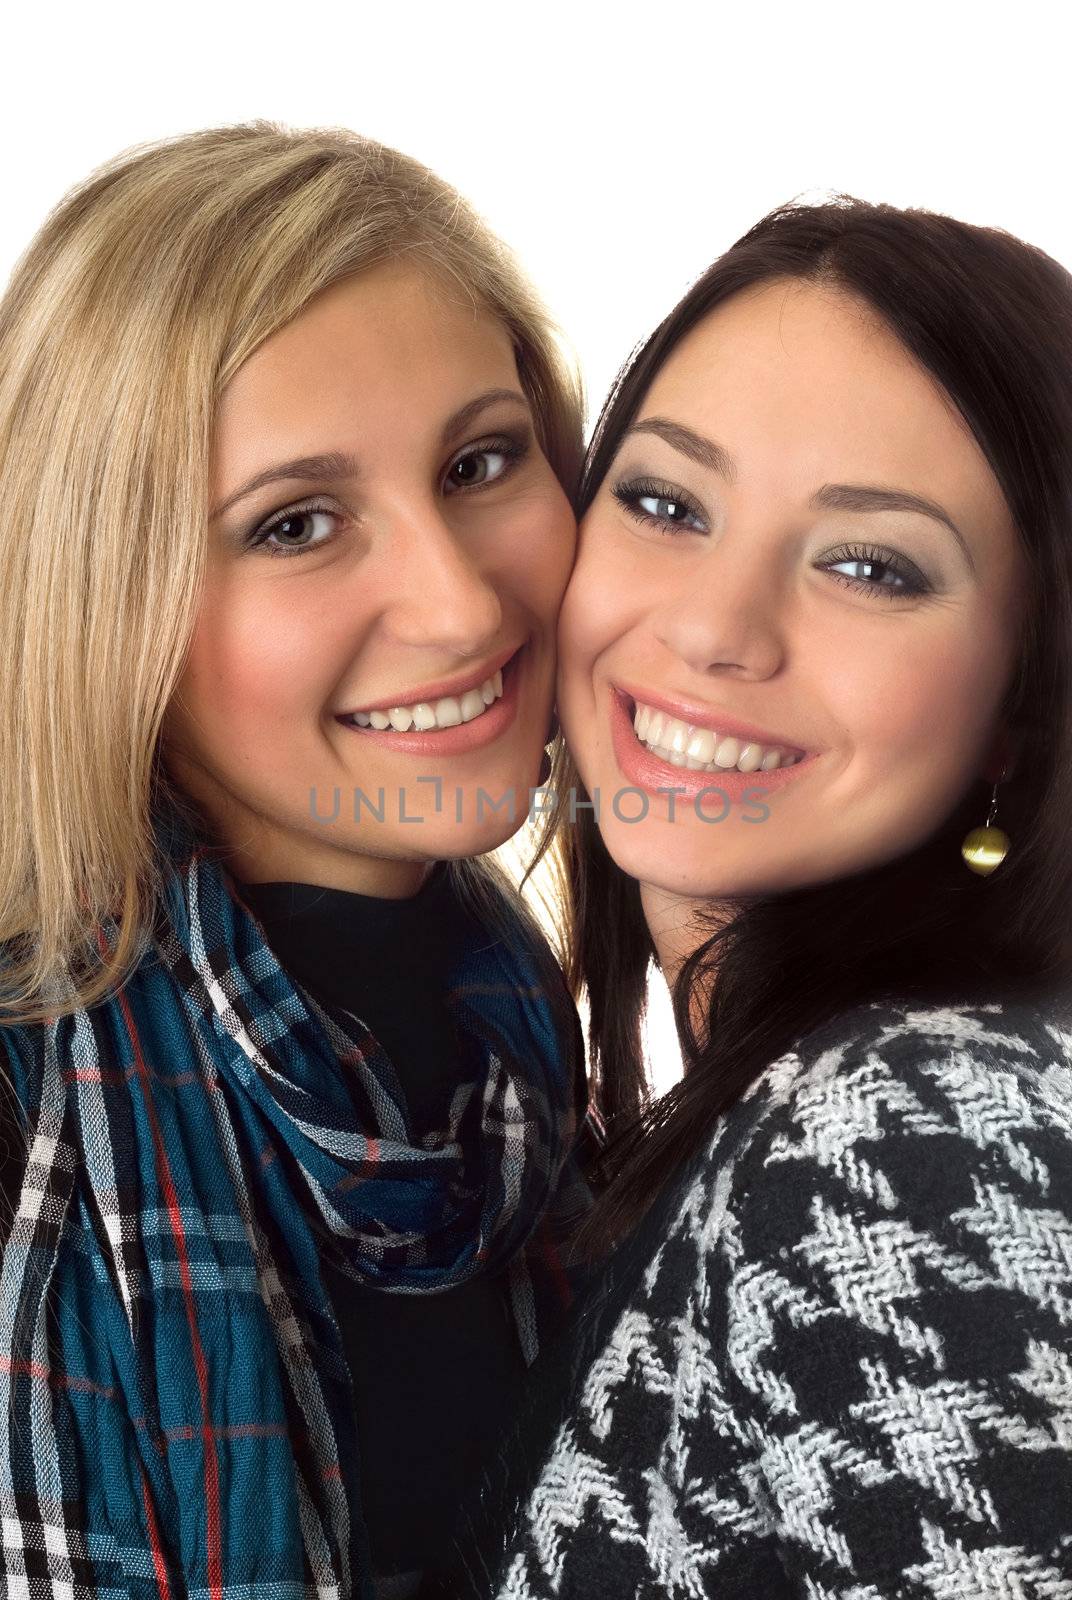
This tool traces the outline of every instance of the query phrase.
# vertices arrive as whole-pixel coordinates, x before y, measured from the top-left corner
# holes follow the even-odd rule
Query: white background
[[[840,190],[878,201],[929,207],[1019,233],[1072,267],[1068,61],[1061,3],[1024,0],[1014,8],[959,3],[695,3],[653,0],[638,8],[586,3],[444,0],[436,4],[291,3],[55,4],[12,10],[0,0],[0,141],[3,205],[0,215],[0,281],[62,192],[99,162],[136,143],[209,125],[263,117],[299,126],[344,124],[397,146],[432,166],[462,190],[514,247],[581,356],[594,412],[621,361],[711,260],[769,208],[794,196]],[[667,1081],[674,1055],[663,997],[657,994],[652,1034],[660,1081]]]

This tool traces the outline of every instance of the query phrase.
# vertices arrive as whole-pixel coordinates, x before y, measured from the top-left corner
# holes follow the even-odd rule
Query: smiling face
[[[938,386],[863,302],[830,289],[781,280],[740,293],[714,310],[682,340],[654,379],[582,523],[578,558],[560,618],[559,716],[588,793],[600,792],[600,829],[614,861],[642,884],[647,916],[681,898],[697,902],[775,892],[848,875],[907,852],[935,832],[980,774],[997,779],[1002,752],[996,714],[1013,669],[1024,602],[1025,568],[1007,505],[977,444]]]
[[[540,448],[506,328],[424,275],[391,267],[373,269],[331,287],[256,351],[227,386],[220,404],[212,467],[208,573],[195,633],[164,731],[168,765],[182,788],[201,804],[244,880],[294,879],[388,896],[415,893],[431,862],[493,850],[524,822],[548,729],[553,693],[555,619],[574,553],[575,527],[568,501]]]

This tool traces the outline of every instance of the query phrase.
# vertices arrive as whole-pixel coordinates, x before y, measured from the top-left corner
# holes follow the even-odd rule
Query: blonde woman
[[[518,828],[547,761],[557,611],[574,552],[570,491],[580,453],[580,398],[549,321],[503,249],[455,192],[416,162],[357,135],[256,124],[202,132],[125,153],[64,198],[19,262],[0,311],[0,860],[6,1239],[0,1276],[0,1490],[3,1592],[64,1595],[406,1595],[444,1541],[458,1494],[503,1428],[520,1376],[568,1294],[555,1250],[583,1194],[572,1150],[585,1094],[576,1014],[548,948],[503,876],[481,859]]]

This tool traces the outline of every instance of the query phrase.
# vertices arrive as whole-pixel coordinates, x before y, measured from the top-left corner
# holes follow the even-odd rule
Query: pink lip
[[[615,694],[637,703],[654,707],[697,728],[703,728],[767,747],[775,746],[787,753],[802,755],[809,753],[792,742],[775,733],[744,724],[724,713],[716,712],[697,704],[621,684],[610,686]]]
[[[630,785],[654,793],[674,789],[678,801],[692,802],[703,790],[712,791],[710,799],[702,802],[703,815],[713,822],[719,803],[717,790],[731,803],[741,801],[755,805],[762,803],[763,797],[791,783],[818,758],[814,752],[793,765],[766,772],[742,773],[733,768],[713,772],[677,767],[658,758],[636,738],[627,696],[621,690],[612,687],[610,706],[612,742],[617,764]],[[665,702],[643,702],[659,704],[662,709],[670,709]],[[724,724],[720,723],[717,731],[723,731]],[[763,744],[766,739],[754,739]]]
[[[487,664],[477,671],[470,670],[467,674],[439,680],[405,693],[396,693],[389,697],[366,702],[337,716],[353,716],[355,711],[369,712],[376,710],[387,712],[396,707],[412,706],[450,696],[457,697],[477,687],[501,668],[518,652],[520,646],[514,646],[501,652]]]
[[[349,732],[395,751],[433,757],[458,755],[482,748],[501,736],[514,722],[520,697],[520,681],[526,672],[527,645],[507,658],[503,668],[503,694],[473,720],[445,729],[402,733],[390,728],[383,730],[361,727],[339,715],[335,720]]]

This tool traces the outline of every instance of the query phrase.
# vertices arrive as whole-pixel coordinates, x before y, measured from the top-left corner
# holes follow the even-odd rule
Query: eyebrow
[[[973,573],[977,570],[971,551],[962,533],[947,512],[937,503],[911,492],[875,486],[826,484],[812,496],[810,503],[814,508],[853,511],[866,513],[887,510],[921,514],[944,525],[955,537]]]
[[[732,457],[723,447],[681,424],[657,416],[643,419],[630,425],[623,434],[623,439],[635,434],[653,434],[698,464],[717,473],[731,483],[735,480],[736,470]]]
[[[242,499],[273,483],[290,479],[358,479],[361,474],[360,462],[354,455],[342,451],[296,457],[263,469],[210,511],[209,521],[214,522]],[[515,402],[531,413],[528,399],[522,391],[496,387],[464,404],[447,419],[441,434],[441,447],[445,448],[482,413],[493,405],[509,401]]]
[[[851,511],[866,513],[886,510],[908,512],[924,515],[946,527],[956,539],[972,572],[976,572],[976,565],[970,549],[962,533],[948,513],[937,503],[910,491],[867,485],[828,484],[821,487],[810,499],[811,508]],[[728,451],[714,441],[682,425],[660,417],[651,417],[633,424],[623,432],[623,439],[633,434],[653,434],[693,461],[733,483],[736,477],[736,464]]]

